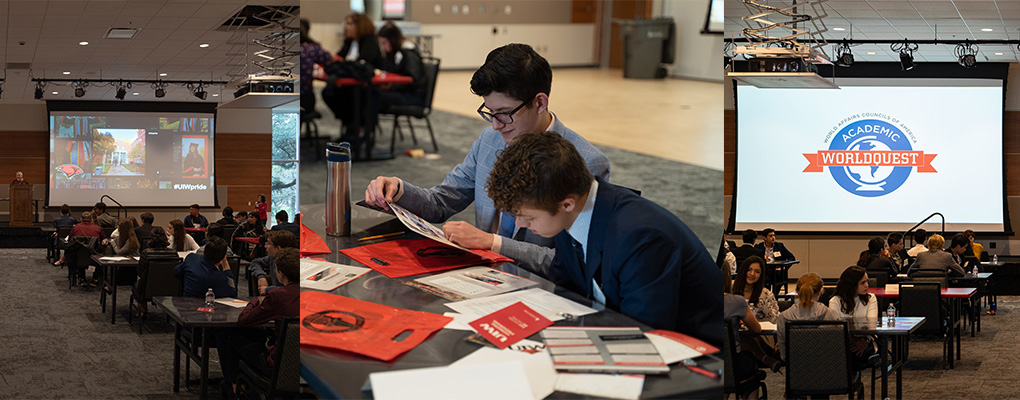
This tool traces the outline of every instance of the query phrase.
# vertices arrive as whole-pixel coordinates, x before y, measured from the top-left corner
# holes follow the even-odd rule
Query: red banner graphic
[[[897,166],[917,167],[917,172],[924,173],[937,173],[931,164],[937,154],[926,154],[922,151],[900,151],[890,150],[860,151],[844,150],[840,151],[819,151],[815,154],[803,153],[810,164],[801,172],[823,172],[823,167],[832,166]]]

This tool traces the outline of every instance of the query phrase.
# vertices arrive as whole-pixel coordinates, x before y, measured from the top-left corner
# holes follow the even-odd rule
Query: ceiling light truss
[[[828,16],[823,5],[827,0],[814,0],[786,5],[781,7],[760,3],[760,0],[742,0],[750,15],[741,18],[746,27],[741,31],[748,44],[734,49],[734,53],[760,58],[789,57],[797,57],[813,63],[831,63],[824,49],[828,42],[821,34],[828,30],[824,23],[823,19]]]
[[[979,45],[968,42],[958,44],[954,50],[954,54],[958,59],[958,63],[965,68],[971,68],[976,67],[977,63],[976,57],[979,50]]]
[[[228,81],[195,81],[173,80],[128,80],[118,79],[114,80],[106,79],[58,79],[32,78],[31,81],[36,83],[35,96],[37,100],[42,99],[43,88],[50,84],[74,87],[74,97],[83,97],[87,88],[91,86],[106,87],[116,86],[117,90],[115,98],[122,101],[128,91],[133,85],[146,84],[151,86],[155,93],[155,97],[160,98],[166,96],[166,88],[170,85],[177,85],[191,89],[196,88],[198,90],[192,90],[192,94],[204,100],[206,95],[205,87],[217,85],[222,87],[226,85]]]

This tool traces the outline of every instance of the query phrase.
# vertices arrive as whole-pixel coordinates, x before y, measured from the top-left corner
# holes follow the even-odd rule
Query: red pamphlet
[[[488,265],[500,262],[512,262],[513,260],[488,250],[476,250],[466,251],[445,245],[430,239],[414,239],[389,241],[341,250],[343,254],[381,273],[390,278],[397,278],[441,271],[468,266]]]
[[[385,361],[389,361],[415,347],[427,339],[430,335],[444,327],[453,318],[431,313],[407,310],[322,292],[308,290],[301,292],[300,307],[300,344],[337,349],[355,353]]]
[[[687,335],[672,331],[660,329],[656,329],[645,333],[656,335],[670,339],[688,347],[693,350],[697,351],[703,355],[716,353],[721,350],[702,341]]]
[[[517,302],[507,307],[478,319],[469,323],[477,332],[499,348],[503,349],[517,342],[530,336],[551,325],[552,321],[546,318],[522,302]]]
[[[322,238],[302,223],[300,225],[300,255],[303,257],[308,255],[330,253],[332,253],[328,246]]]

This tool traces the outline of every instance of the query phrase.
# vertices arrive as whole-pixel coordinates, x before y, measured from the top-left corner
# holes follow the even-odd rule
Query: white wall
[[[47,110],[45,102],[38,101],[33,103],[17,104],[12,103],[10,104],[5,103],[0,109],[0,130],[9,131],[38,131],[45,132],[49,131]]]
[[[675,61],[672,71],[672,76],[676,77],[718,81],[723,80],[723,65],[722,36],[701,34],[708,8],[708,0],[653,0],[653,13],[655,17],[671,17],[675,20],[677,32],[675,55]]]
[[[272,109],[220,108],[217,111],[216,132],[221,133],[229,133],[233,134],[240,133],[272,134]]]
[[[433,56],[440,58],[442,69],[476,69],[483,63],[486,56],[492,49],[511,43],[524,43],[530,45],[554,67],[563,66],[585,66],[594,64],[594,24],[422,24],[421,29],[423,35],[433,35]]]

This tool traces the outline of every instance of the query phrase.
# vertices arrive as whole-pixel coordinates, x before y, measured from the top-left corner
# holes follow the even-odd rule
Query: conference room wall
[[[811,272],[817,273],[823,278],[836,279],[847,266],[855,263],[861,251],[867,249],[867,242],[873,235],[788,235],[778,231],[779,238],[802,262],[791,268],[790,277],[794,279],[804,273]],[[1005,188],[1007,209],[1012,221],[1013,230],[1020,230],[1020,63],[1013,63],[1009,66],[1003,122],[1004,138]],[[724,217],[728,226],[731,213],[736,152],[736,115],[733,94],[733,83],[731,79],[725,79],[724,85]],[[1020,236],[996,236],[978,233],[977,240],[991,254],[1020,254]],[[741,238],[738,231],[736,235],[727,235],[727,239],[740,244]],[[926,224],[925,229],[931,231],[940,229],[939,224]],[[1011,252],[1012,247],[1018,249],[1016,253]]]
[[[216,159],[217,196],[220,207],[230,206],[237,210],[253,210],[256,196],[265,193],[269,202],[271,193],[272,129],[272,110],[268,109],[218,109],[215,144]],[[35,183],[34,196],[44,200],[46,191],[49,140],[46,103],[41,102],[17,104],[0,104],[0,143],[16,145],[0,146],[0,178],[12,180],[16,171],[21,170],[28,181]],[[187,216],[187,208],[179,210],[133,208],[128,211],[134,216],[146,210],[154,213],[158,222]],[[58,207],[40,210],[45,221],[52,221],[59,213]],[[210,209],[204,215],[218,217],[220,209]],[[6,203],[0,203],[0,215],[7,215]],[[83,210],[74,209],[77,215]]]

